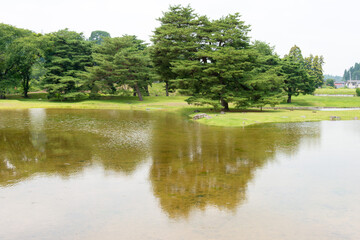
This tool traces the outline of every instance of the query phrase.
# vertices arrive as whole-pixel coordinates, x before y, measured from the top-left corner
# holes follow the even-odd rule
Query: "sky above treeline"
[[[60,0],[15,0],[7,1],[3,0],[0,9],[0,22],[23,28],[29,29],[39,33],[47,33],[66,28],[83,33],[87,38],[93,30],[103,30],[109,32],[113,38],[126,34],[135,35],[149,43],[153,30],[160,24],[156,19],[162,16],[162,12],[167,12],[169,5],[181,4],[185,6],[189,4],[199,15],[206,15],[213,20],[232,13],[239,12],[242,16],[242,20],[251,26],[250,37],[254,40],[266,41],[275,47],[276,52],[281,56],[287,53],[294,44],[300,47],[304,56],[312,55],[323,55],[325,60],[324,70],[326,74],[342,76],[344,71],[360,60],[359,35],[357,25],[359,21],[358,13],[360,5],[360,1],[352,0],[241,0],[223,0],[219,1],[197,0],[190,1],[160,0],[153,1],[145,0]]]

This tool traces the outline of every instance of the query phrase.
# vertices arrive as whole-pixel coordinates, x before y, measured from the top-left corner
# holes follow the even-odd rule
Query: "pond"
[[[25,110],[0,110],[0,239],[67,239],[266,239],[360,239],[360,162],[359,157],[360,121],[329,121],[306,123],[267,124],[251,126],[246,128],[225,128],[205,126],[184,119],[175,114],[150,111],[84,110],[29,109]]]

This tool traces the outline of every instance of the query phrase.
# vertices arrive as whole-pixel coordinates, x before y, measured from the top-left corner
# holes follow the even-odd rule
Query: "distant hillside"
[[[343,77],[345,80],[349,80],[351,75],[351,79],[354,80],[360,80],[360,63],[355,63],[355,65],[351,67],[347,70],[344,71],[344,73]]]
[[[334,79],[336,83],[337,82],[343,81],[343,77],[339,76],[330,75],[326,74],[324,74],[324,80],[329,79]]]

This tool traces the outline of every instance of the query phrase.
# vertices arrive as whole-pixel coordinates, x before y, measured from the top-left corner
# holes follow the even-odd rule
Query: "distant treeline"
[[[238,13],[228,15],[219,19],[212,20],[205,16],[197,14],[190,6],[184,7],[180,5],[170,7],[158,20],[161,25],[154,30],[150,46],[135,36],[127,35],[120,37],[112,37],[106,31],[94,31],[88,40],[80,33],[65,29],[44,35],[36,34],[29,30],[21,29],[5,24],[0,24],[0,98],[5,98],[6,94],[20,92],[26,97],[29,91],[43,90],[47,92],[50,100],[79,100],[89,98],[96,98],[101,94],[133,95],[138,96],[140,101],[148,94],[148,87],[154,82],[164,82],[166,94],[175,90],[189,97],[187,101],[191,104],[206,104],[227,110],[230,102],[239,107],[246,107],[250,106],[261,107],[267,104],[274,105],[286,98],[289,103],[292,96],[314,93],[315,88],[323,86],[324,79],[322,67],[325,59],[321,56],[302,57],[300,48],[295,45],[283,59],[274,52],[274,48],[264,41],[250,41],[250,26],[245,24]]]
[[[351,67],[347,70],[344,71],[343,79],[346,81],[351,79],[354,80],[360,80],[360,63],[355,63],[355,65]]]
[[[343,78],[344,77],[333,75],[324,74],[324,80],[326,81],[328,79],[332,79],[336,82],[339,82],[344,81]]]

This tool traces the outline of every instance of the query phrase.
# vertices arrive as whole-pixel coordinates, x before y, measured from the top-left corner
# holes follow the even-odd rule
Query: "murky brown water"
[[[277,124],[272,124],[243,128],[218,128],[199,125],[169,113],[104,110],[55,110],[32,109],[15,111],[0,111],[0,239],[161,239],[360,239],[360,121]]]

